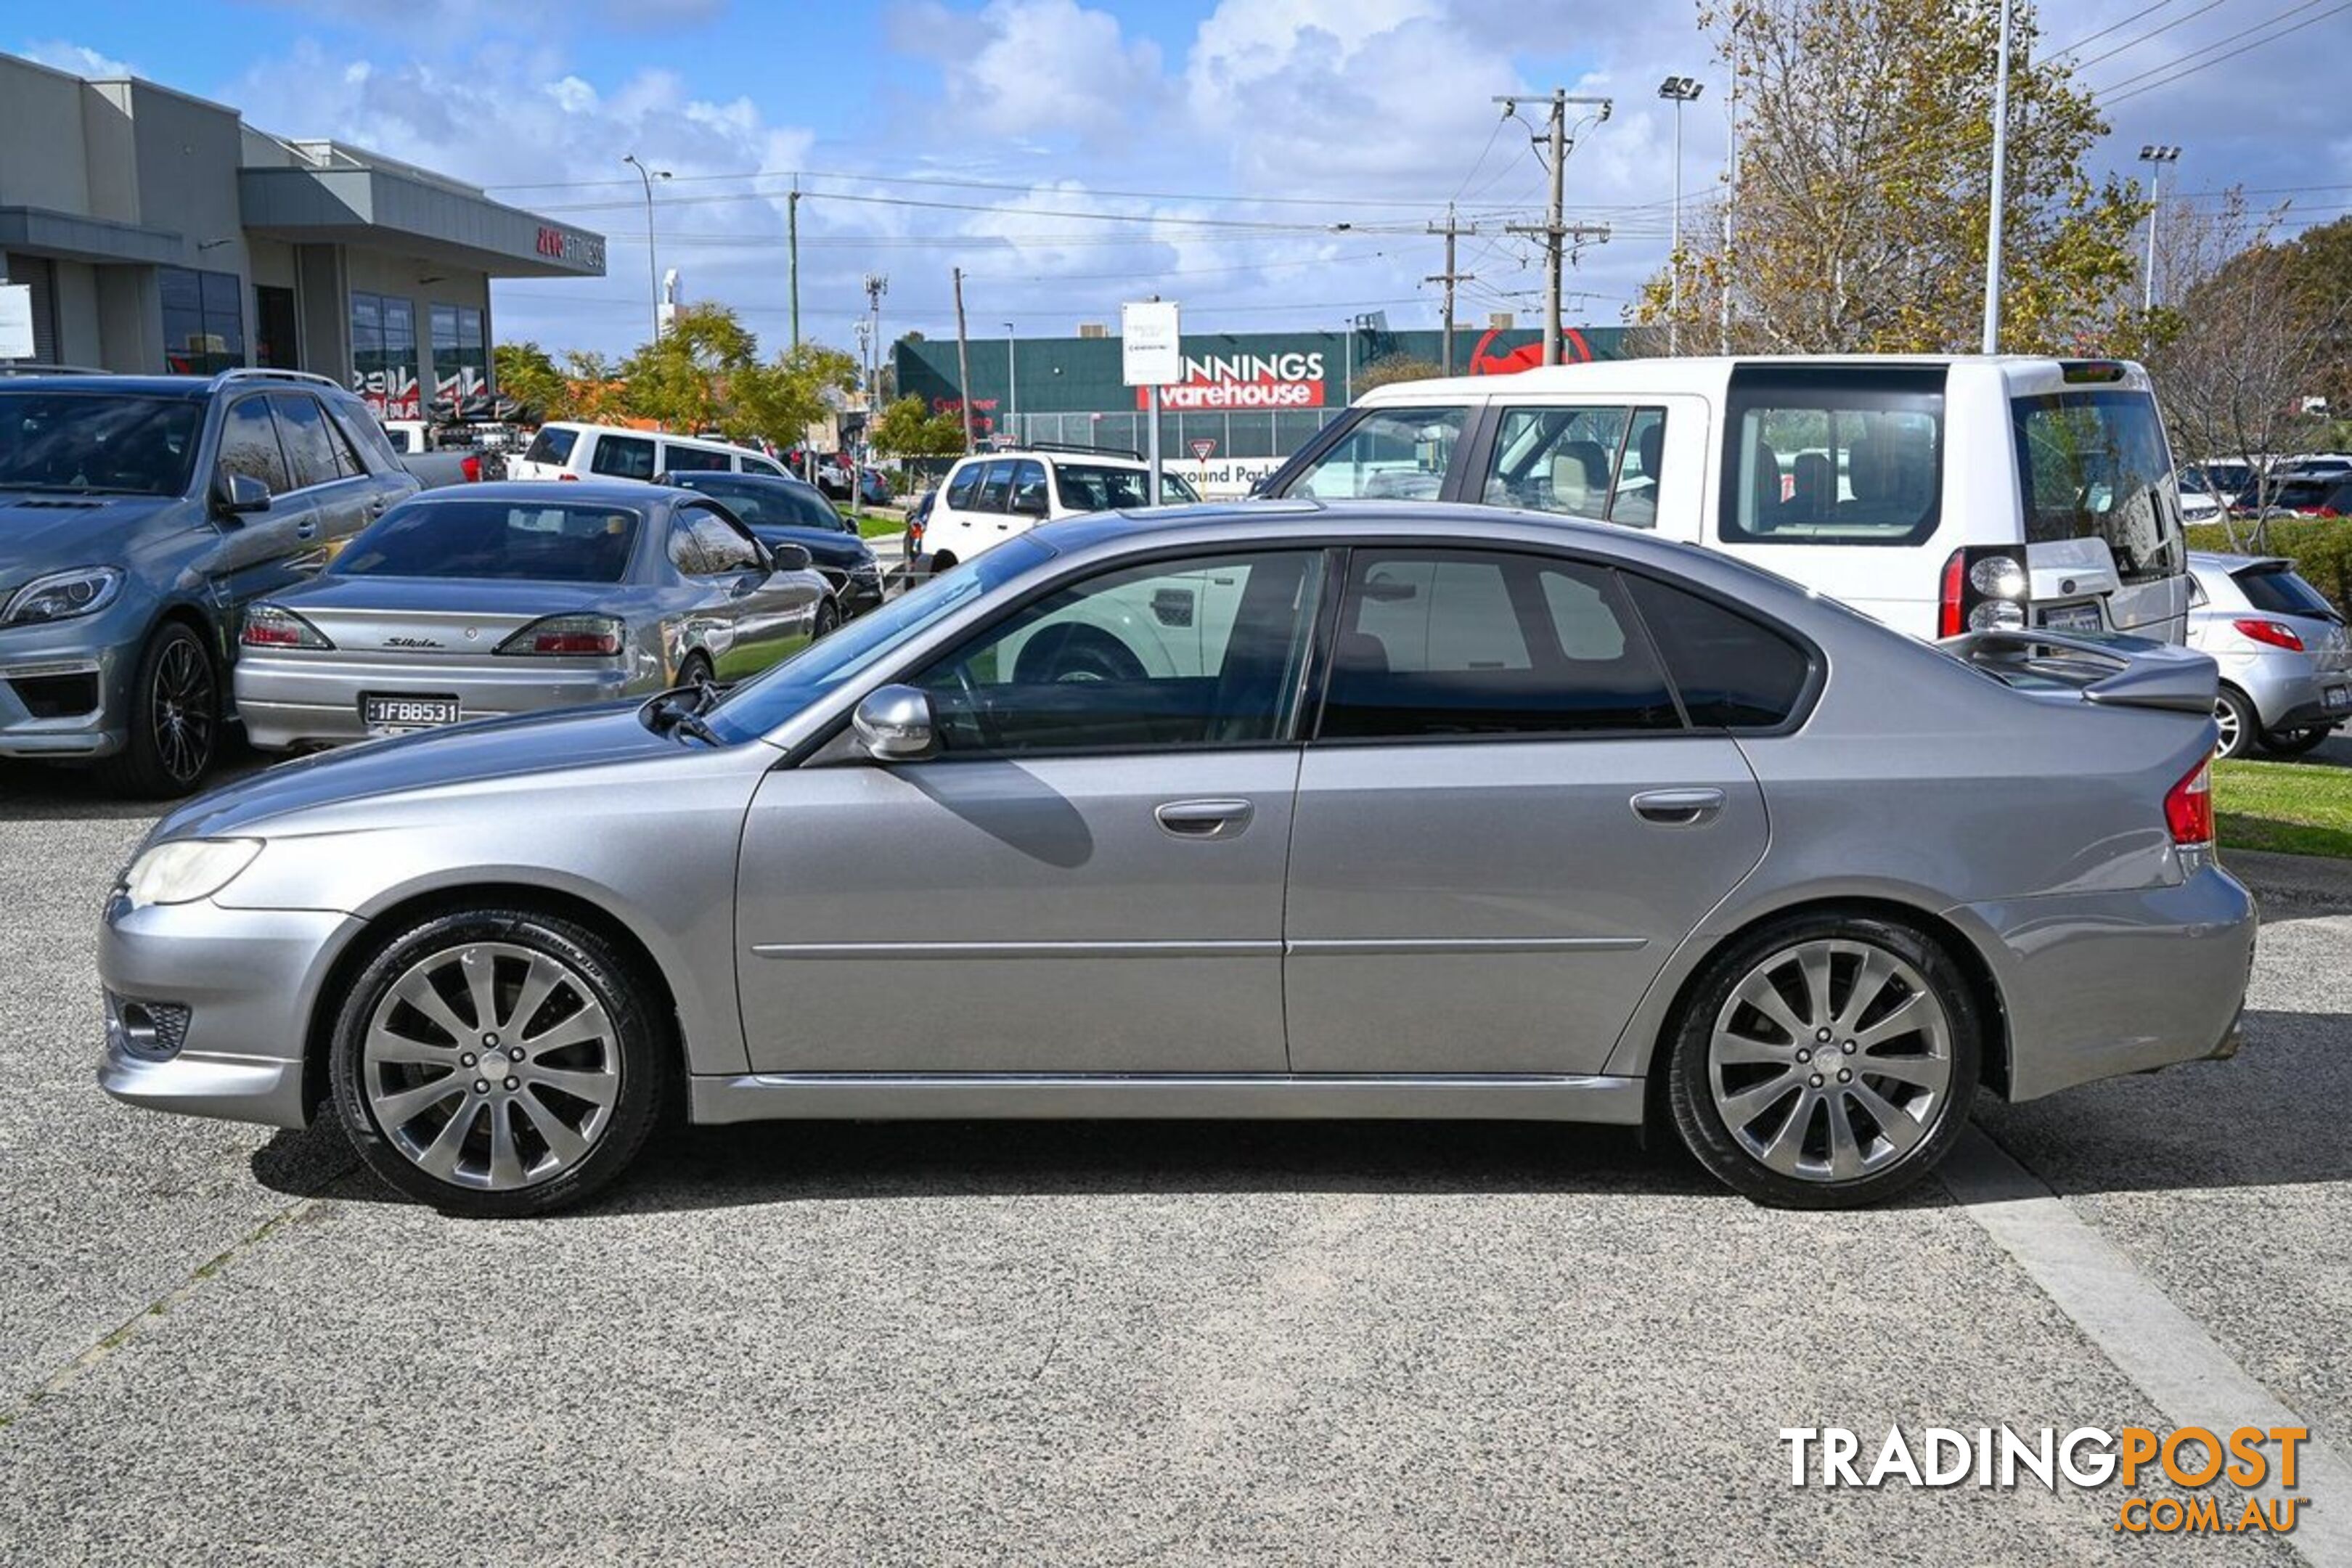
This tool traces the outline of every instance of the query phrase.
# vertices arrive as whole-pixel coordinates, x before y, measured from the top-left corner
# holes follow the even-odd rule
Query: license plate
[[[2075,605],[2053,607],[2042,612],[2041,624],[2046,628],[2066,632],[2097,632],[2104,629],[2101,613],[2096,605]]]
[[[2352,710],[2352,687],[2337,686],[2326,688],[2324,692],[2323,704],[2326,710]]]
[[[383,733],[400,733],[458,722],[461,716],[459,700],[453,697],[424,696],[363,695],[361,701],[362,721],[373,731]]]

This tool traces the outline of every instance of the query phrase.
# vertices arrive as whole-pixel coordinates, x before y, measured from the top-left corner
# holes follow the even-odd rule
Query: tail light
[[[2164,808],[2167,826],[2175,845],[2184,848],[2210,848],[2214,839],[2214,818],[2210,790],[2210,759],[2201,758],[2195,768],[2177,783],[2165,795]]]
[[[546,617],[530,624],[503,641],[495,651],[501,655],[612,657],[621,652],[624,640],[624,624],[612,616],[590,614],[568,614]]]
[[[560,481],[578,482],[580,476],[575,473],[566,471],[559,473],[556,477]]]
[[[276,605],[259,604],[247,609],[240,637],[241,645],[248,647],[331,649],[335,646],[306,619]]]
[[[482,477],[481,458],[478,455],[468,455],[462,458],[460,468],[465,480],[468,482],[479,482]]]
[[[2235,630],[2250,639],[2273,647],[2292,651],[2303,651],[2305,646],[2300,636],[2291,627],[2278,622],[2249,618],[2233,620],[2232,625]]]
[[[1942,568],[1938,602],[1937,635],[1948,638],[1972,630],[2022,626],[2027,623],[2026,603],[2030,596],[2030,577],[2013,547],[1966,547],[1954,552]]]

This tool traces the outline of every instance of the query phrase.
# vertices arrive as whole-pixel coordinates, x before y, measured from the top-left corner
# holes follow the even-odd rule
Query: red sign
[[[1321,407],[1325,402],[1325,355],[1318,352],[1273,354],[1186,355],[1183,360],[1184,381],[1160,387],[1160,406],[1164,411],[1267,410]],[[1149,388],[1137,388],[1137,407],[1149,407]]]
[[[1190,441],[1189,446],[1196,461],[1205,463],[1213,455],[1217,442],[1213,438],[1196,438]]]

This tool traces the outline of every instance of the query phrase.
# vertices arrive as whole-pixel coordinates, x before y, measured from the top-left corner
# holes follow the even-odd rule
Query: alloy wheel
[[[2219,731],[2216,752],[2223,757],[2235,757],[2243,748],[2245,737],[2236,706],[2225,698],[2220,698],[2215,702],[2214,716]]]
[[[1916,967],[1881,947],[1857,941],[1822,937],[1787,947],[1757,963],[1732,990],[1715,1018],[1707,1056],[1708,1086],[1724,1127],[1748,1154],[1775,1173],[1803,1182],[1835,1183],[1864,1177],[1898,1162],[1929,1135],[1951,1093],[1954,1052],[1948,1013]]]
[[[150,694],[150,721],[158,760],[173,781],[184,785],[200,776],[210,763],[215,728],[216,684],[207,658],[193,637],[177,636],[163,647]]]
[[[441,1182],[480,1190],[505,1191],[537,1185],[580,1163],[609,1125],[621,1091],[621,1048],[612,1022],[594,988],[577,969],[544,952],[508,942],[467,942],[430,953],[411,965],[385,990],[368,1024],[362,1048],[362,1089],[370,1110],[387,1140],[413,1164]]]

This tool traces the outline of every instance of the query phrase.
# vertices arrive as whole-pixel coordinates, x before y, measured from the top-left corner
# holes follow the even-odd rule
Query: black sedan
[[[817,488],[800,479],[757,474],[697,470],[659,475],[656,482],[693,489],[721,501],[766,544],[795,543],[808,550],[813,565],[830,584],[841,614],[845,619],[878,605],[884,597],[881,573],[876,555],[861,538],[854,521],[842,516]]]

